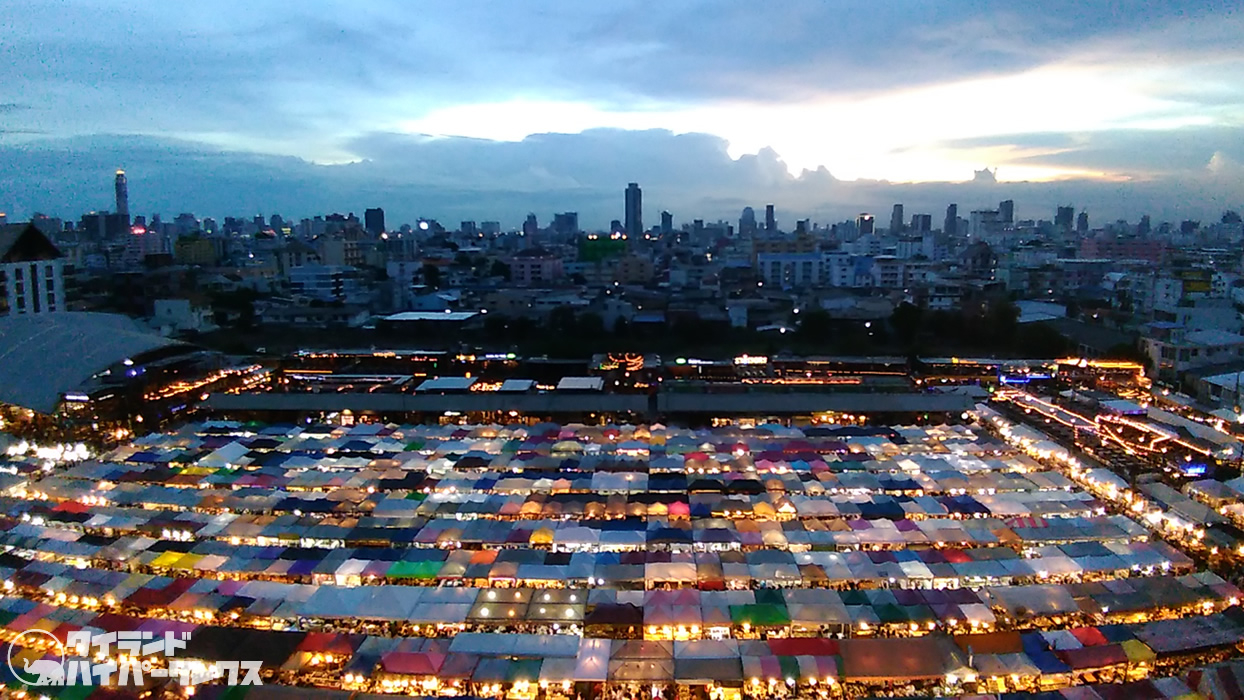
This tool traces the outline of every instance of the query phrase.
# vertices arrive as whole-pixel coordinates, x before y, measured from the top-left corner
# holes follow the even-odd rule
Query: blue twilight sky
[[[951,200],[964,211],[1014,197],[1020,217],[1049,217],[1056,203],[1074,203],[1095,218],[1207,218],[1244,203],[1244,18],[1238,2],[1085,0],[821,1],[698,0],[566,2],[347,0],[343,2],[0,0],[0,208],[16,218],[38,211],[67,217],[110,206],[111,174],[119,166],[130,172],[131,211],[209,215],[273,213],[295,216],[384,205],[391,223],[427,216],[447,221],[496,219],[514,226],[531,210],[545,222],[555,210],[579,210],[585,226],[603,226],[621,215],[622,189],[629,180],[643,184],[648,224],[666,207],[679,219],[737,217],[742,206],[775,202],[786,228],[803,216],[827,223],[903,201],[908,211],[940,214]]]

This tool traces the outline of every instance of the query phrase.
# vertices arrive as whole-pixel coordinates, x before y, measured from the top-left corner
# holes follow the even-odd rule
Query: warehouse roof
[[[0,402],[16,405],[43,413],[53,413],[62,394],[76,390],[96,373],[125,360],[157,349],[182,343],[146,331],[129,318],[112,314],[77,312],[17,315],[0,318]]]

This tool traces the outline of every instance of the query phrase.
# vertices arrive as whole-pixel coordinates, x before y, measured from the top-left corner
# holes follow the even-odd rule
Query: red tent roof
[[[1093,627],[1081,627],[1067,630],[1086,647],[1093,646],[1101,646],[1110,643],[1097,628]]]

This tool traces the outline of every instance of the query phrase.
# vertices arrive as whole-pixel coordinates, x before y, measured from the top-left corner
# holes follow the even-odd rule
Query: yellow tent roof
[[[1153,661],[1156,657],[1155,652],[1137,639],[1130,639],[1120,644],[1130,663],[1147,662]]]
[[[151,566],[165,568],[171,567],[184,556],[183,552],[168,551],[163,553],[151,562]]]
[[[202,559],[204,555],[189,553],[185,553],[175,563],[171,564],[171,568],[190,570]]]

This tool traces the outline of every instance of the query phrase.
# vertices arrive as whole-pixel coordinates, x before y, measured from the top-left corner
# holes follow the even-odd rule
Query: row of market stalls
[[[963,426],[881,428],[764,426],[689,430],[659,426],[531,426],[264,425],[216,421],[144,438],[96,460],[58,471],[0,499],[0,641],[36,626],[60,638],[72,630],[189,632],[188,657],[205,660],[262,659],[270,681],[323,688],[530,700],[607,696],[609,689],[687,686],[714,691],[714,700],[816,696],[831,687],[853,698],[872,688],[928,693],[1048,689],[1106,678],[1135,681],[1198,654],[1219,653],[1244,639],[1238,588],[1206,572],[1127,516],[1106,514],[1105,506],[1064,477],[975,429]],[[45,650],[14,649],[18,661],[38,658]]]
[[[1239,603],[1240,591],[1213,573],[1130,578],[1090,584],[991,586],[978,589],[918,590],[884,589],[839,591],[795,588],[779,589],[704,591],[692,589],[657,590],[437,587],[388,585],[348,586],[157,576],[32,560],[17,568],[0,569],[9,585],[52,600],[74,603],[93,600],[95,606],[182,619],[214,618],[225,615],[293,625],[310,621],[346,629],[357,623],[397,623],[415,634],[448,635],[464,630],[574,628],[601,637],[677,638],[821,635],[923,634],[935,630],[987,630],[1002,627],[1039,627],[1051,620],[1131,620],[1223,610]],[[23,562],[5,554],[3,565]]]
[[[627,482],[628,474],[610,476],[637,487],[628,491],[583,485],[579,491],[562,490],[557,480],[525,480],[521,492],[500,492],[493,487],[510,479],[489,479],[442,488],[441,482],[432,483],[420,472],[374,472],[364,485],[326,486],[313,491],[287,491],[269,484],[212,484],[199,474],[177,474],[183,485],[127,483],[127,474],[112,466],[82,465],[41,485],[43,491],[58,498],[70,494],[92,496],[117,505],[146,505],[173,510],[293,512],[394,517],[525,519],[572,517],[593,520],[652,515],[688,518],[731,516],[740,519],[777,520],[816,518],[848,519],[1005,518],[1025,517],[1046,518],[1089,516],[1105,511],[1100,502],[1084,493],[1064,490],[924,496],[871,493],[861,488],[832,494],[818,487],[815,494],[792,493],[776,480],[738,480],[725,488],[731,493],[697,491],[683,480],[681,490],[646,491],[644,478]],[[106,485],[83,494],[82,482]]]
[[[364,633],[280,631],[137,618],[118,613],[79,610],[8,596],[0,599],[0,618],[7,635],[38,627],[61,639],[75,629],[101,633],[128,630],[189,635],[182,659],[209,661],[253,659],[263,662],[266,680],[305,683],[334,677],[339,687],[376,690],[422,687],[429,696],[454,687],[457,694],[500,695],[500,689],[521,690],[552,684],[573,685],[591,696],[610,686],[660,685],[725,686],[756,697],[769,697],[774,687],[907,685],[914,689],[1001,691],[1056,688],[1102,680],[1137,680],[1161,670],[1175,670],[1229,649],[1244,639],[1244,618],[1237,607],[1219,614],[1151,623],[1086,626],[1060,630],[881,639],[805,639],[664,641],[604,639],[561,634],[463,633],[447,639],[404,638]],[[43,650],[16,646],[11,652],[18,664],[44,656]],[[1222,673],[1203,673],[1195,678],[1198,685],[1223,684]]]
[[[1192,570],[1193,561],[1164,542],[1146,542],[1134,523],[1119,515],[1096,518],[1050,533],[1052,539],[1017,539],[1009,542],[972,541],[973,546],[932,546],[928,539],[913,540],[894,526],[842,531],[857,536],[848,541],[813,536],[840,532],[783,529],[738,533],[727,526],[691,530],[668,527],[601,531],[563,522],[528,531],[497,522],[503,528],[430,527],[454,522],[439,520],[404,533],[395,528],[355,528],[368,533],[335,539],[311,525],[269,522],[269,536],[212,518],[139,519],[150,511],[113,517],[90,509],[83,522],[58,520],[58,507],[33,507],[41,502],[18,500],[0,521],[0,545],[68,560],[85,560],[164,573],[241,579],[266,578],[351,585],[388,582],[416,585],[682,587],[716,590],[729,588],[816,587],[948,588],[1000,584],[1105,580],[1155,572],[1178,573]],[[373,546],[322,546],[353,541]]]

